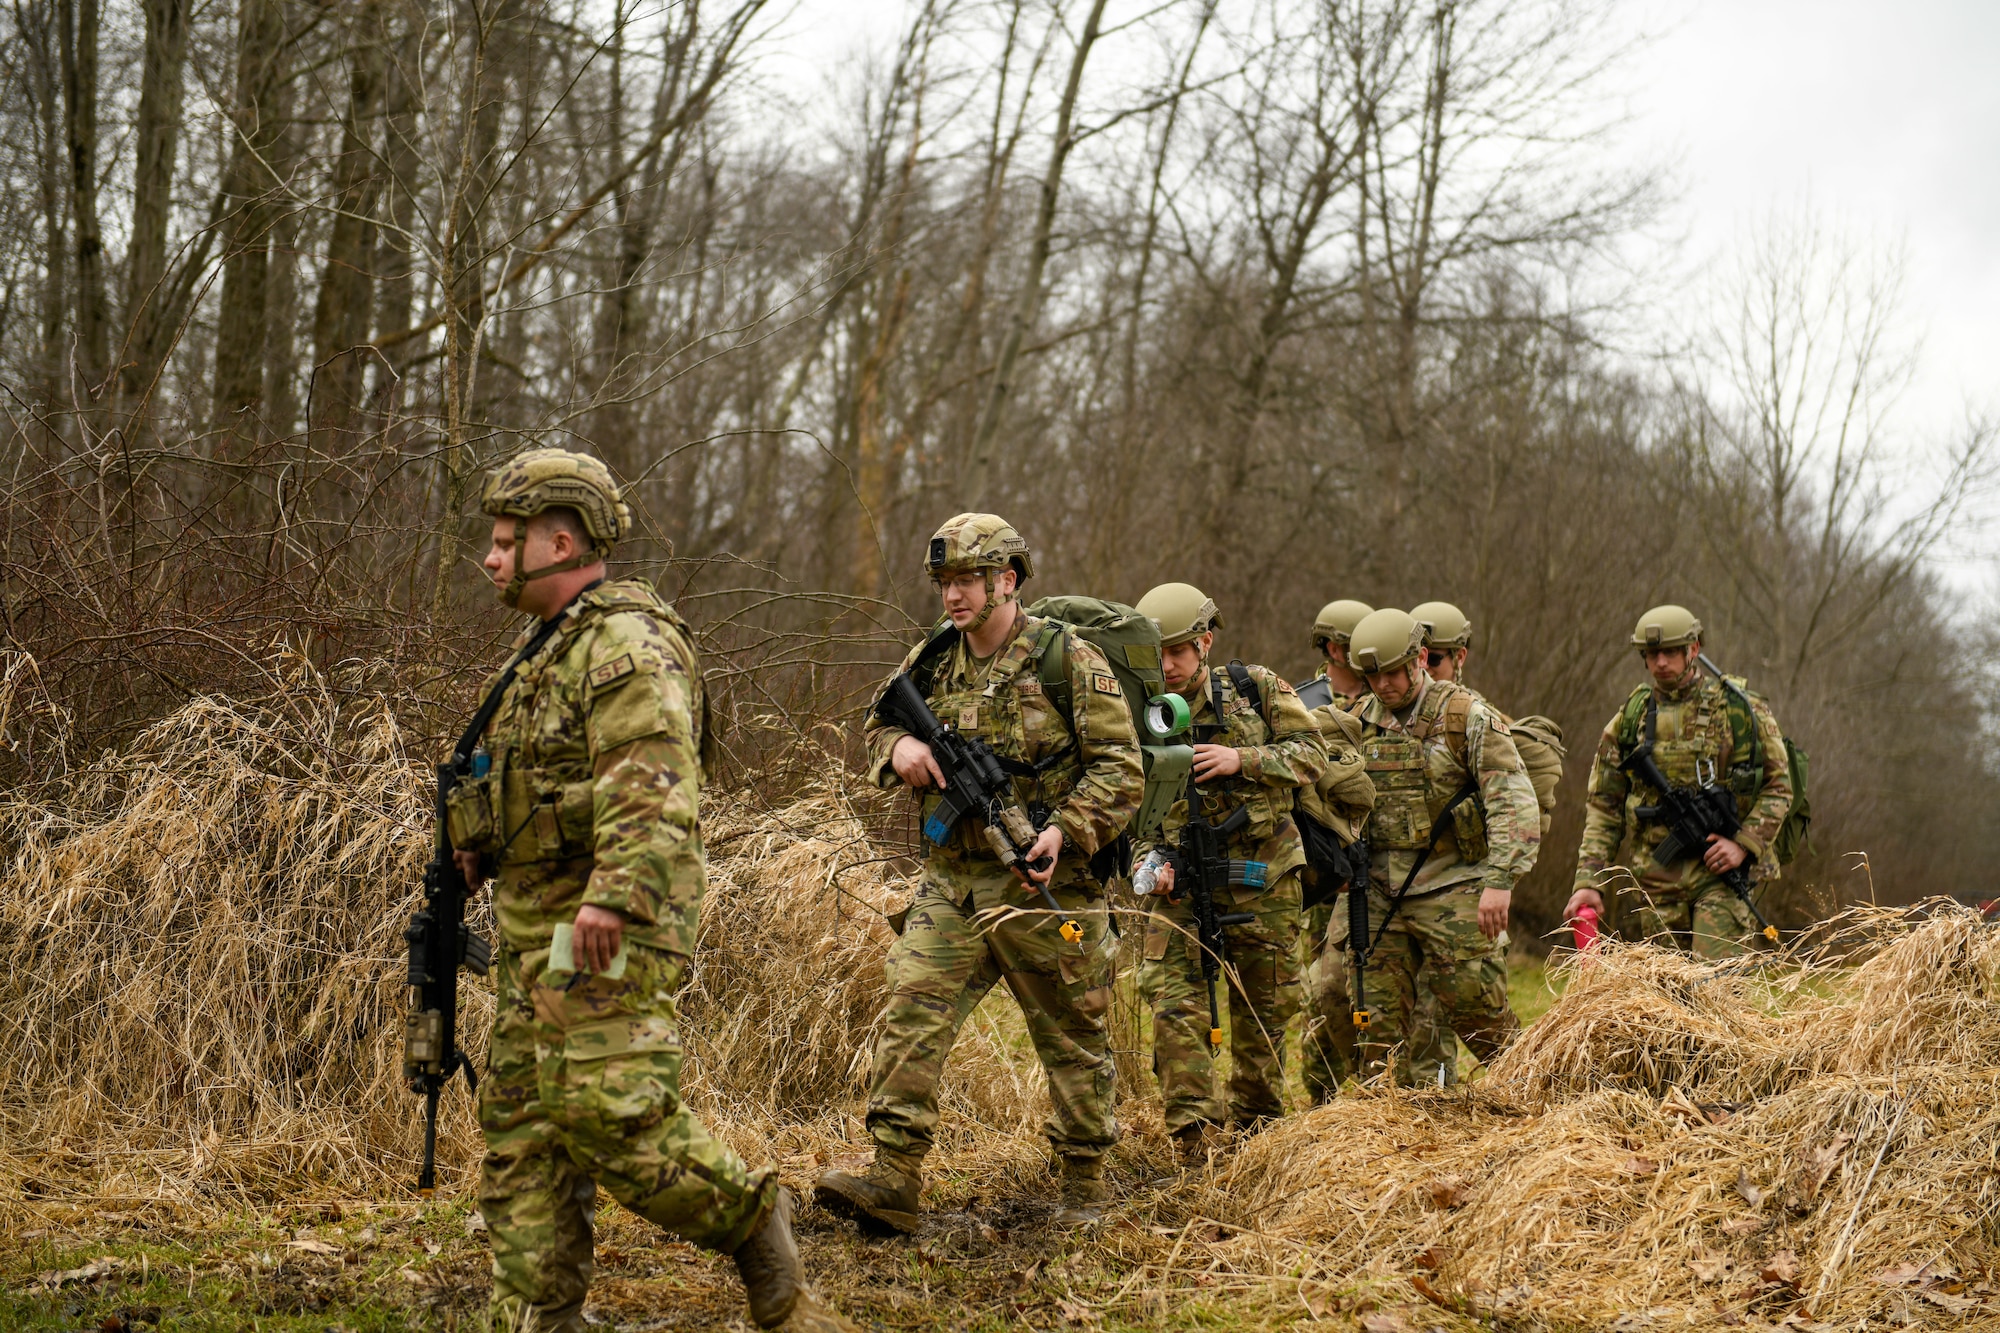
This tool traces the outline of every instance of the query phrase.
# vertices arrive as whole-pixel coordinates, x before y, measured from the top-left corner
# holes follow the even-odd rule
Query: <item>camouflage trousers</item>
[[[1299,872],[1286,873],[1259,896],[1231,904],[1218,902],[1218,912],[1253,912],[1254,921],[1225,928],[1227,965],[1216,983],[1219,1005],[1227,995],[1232,1069],[1226,1093],[1226,1118],[1239,1124],[1282,1115],[1285,1028],[1300,1006],[1297,939],[1301,891]],[[1159,1081],[1166,1128],[1171,1132],[1202,1121],[1225,1122],[1225,1104],[1215,1089],[1207,987],[1203,979],[1192,904],[1185,898],[1173,905],[1152,898],[1138,988],[1152,1011],[1155,1075]]]
[[[1643,883],[1622,890],[1622,935],[1688,951],[1703,959],[1721,959],[1742,955],[1755,947],[1759,929],[1752,913],[1726,884],[1716,880],[1690,890],[1679,885],[1664,889]]]
[[[1058,888],[1055,896],[1085,929],[1081,947],[1060,937],[1058,920],[1002,866],[984,858],[940,868],[930,865],[886,962],[889,996],[874,1054],[866,1123],[876,1145],[897,1155],[914,1172],[932,1146],[938,1121],[937,1091],[946,1061],[962,1026],[995,983],[1005,982],[1020,1008],[1047,1079],[1052,1110],[1044,1131],[1058,1157],[1095,1162],[1115,1141],[1113,1070],[1105,1021],[1112,994],[1112,959],[1105,903],[1075,887]]]
[[[1490,1061],[1518,1029],[1506,991],[1504,940],[1487,940],[1478,927],[1476,889],[1451,889],[1423,897],[1405,899],[1384,931],[1389,909],[1389,896],[1376,889],[1369,896],[1371,930],[1378,938],[1362,983],[1372,1019],[1361,1045],[1368,1077],[1380,1072],[1391,1049],[1410,1047],[1420,995],[1429,995],[1440,1023],[1460,1039],[1479,1061]],[[1350,981],[1344,955],[1328,950],[1341,964],[1316,1001],[1323,1015],[1351,1015]],[[1398,1055],[1396,1081],[1403,1082],[1412,1076],[1412,1066]],[[1339,1041],[1339,1024],[1328,1023],[1322,1028]],[[1344,926],[1345,901],[1338,908]],[[1347,1041],[1353,1040],[1350,1018]],[[1350,1043],[1346,1058],[1355,1057]]]
[[[582,1330],[582,1305],[591,1276],[596,1185],[601,1183],[623,1206],[682,1238],[721,1252],[733,1252],[751,1234],[775,1201],[779,1182],[772,1168],[752,1172],[683,1105],[678,1094],[682,1055],[674,997],[684,962],[674,954],[630,945],[623,977],[543,973],[547,950],[519,954],[503,947],[496,962],[497,1000],[487,1072],[480,1089],[479,1118],[486,1142],[478,1198],[493,1252],[493,1327],[518,1327],[531,1317],[538,1331]]]
[[[1348,988],[1348,922],[1345,896],[1305,909],[1300,936],[1301,966],[1304,985],[1301,1078],[1315,1106],[1334,1099],[1343,1081],[1356,1073],[1354,1034]],[[1403,1085],[1434,1086],[1457,1081],[1458,1045],[1455,1035],[1439,1018],[1436,1002],[1428,990],[1418,990],[1410,1038],[1399,1055],[1397,1081]]]

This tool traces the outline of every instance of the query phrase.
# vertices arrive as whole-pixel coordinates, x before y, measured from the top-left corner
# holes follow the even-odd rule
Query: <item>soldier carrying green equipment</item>
[[[1605,729],[1593,759],[1574,891],[1564,911],[1567,919],[1585,905],[1604,911],[1602,887],[1619,869],[1618,858],[1628,842],[1644,865],[1635,873],[1637,904],[1624,914],[1626,935],[1685,948],[1704,958],[1735,957],[1766,931],[1753,896],[1795,852],[1809,815],[1803,799],[1804,755],[1784,739],[1768,704],[1742,682],[1702,668],[1702,624],[1687,608],[1665,604],[1642,615],[1632,637],[1652,680],[1636,689]],[[1697,838],[1706,845],[1682,847],[1673,816],[1685,804],[1719,795],[1735,818],[1714,820]]]
[[[694,951],[706,869],[697,815],[704,719],[703,687],[690,630],[643,579],[607,580],[605,559],[632,522],[609,471],[595,458],[554,448],[521,453],[488,478],[481,507],[494,521],[485,567],[505,603],[537,618],[517,643],[513,662],[490,682],[479,722],[460,745],[447,805],[450,845],[468,885],[494,880],[496,1006],[487,1069],[479,1090],[479,1120],[487,1144],[477,1196],[493,1252],[492,1325],[580,1333],[590,1272],[598,1184],[627,1208],[685,1240],[734,1257],[756,1324],[849,1328],[809,1297],[791,1230],[792,1199],[772,1166],[750,1171],[680,1100],[682,1048],[674,999]]]
[[[901,783],[921,794],[927,824],[941,824],[927,843],[920,884],[886,960],[889,995],[873,1057],[866,1122],[876,1153],[864,1175],[834,1169],[819,1176],[815,1193],[820,1203],[867,1226],[909,1232],[918,1227],[921,1170],[938,1125],[938,1083],[960,1026],[994,984],[1005,981],[1020,1007],[1047,1078],[1052,1113],[1045,1130],[1061,1174],[1060,1225],[1094,1223],[1106,1196],[1103,1156],[1117,1138],[1106,1016],[1111,997],[1111,946],[1102,885],[1089,869],[1090,859],[1117,839],[1139,808],[1143,786],[1141,757],[1127,696],[1103,653],[1063,624],[1025,613],[1017,590],[1034,572],[1028,542],[996,515],[967,513],[945,522],[928,544],[925,563],[948,620],[897,669],[937,720],[993,758],[1010,787],[984,814],[937,817],[955,797],[934,748],[877,709],[866,725],[871,780],[884,787]],[[1029,812],[1028,829],[1002,830],[1003,853],[988,832],[992,819],[1010,823],[1016,810]],[[1052,652],[1063,665],[1059,692],[1046,685],[1040,662]]]
[[[1226,1115],[1214,1081],[1215,1040],[1205,992],[1214,969],[1224,960],[1235,982],[1230,988],[1232,1074],[1226,1096],[1227,1120],[1250,1130],[1283,1114],[1283,1050],[1286,1025],[1298,1007],[1297,935],[1305,852],[1292,813],[1297,790],[1314,783],[1327,762],[1318,728],[1290,685],[1266,668],[1234,662],[1211,668],[1208,659],[1220,618],[1215,603],[1191,585],[1169,582],[1148,592],[1137,608],[1160,625],[1165,686],[1188,700],[1196,741],[1192,785],[1203,809],[1195,812],[1185,797],[1168,812],[1157,840],[1156,873],[1134,882],[1151,900],[1139,989],[1153,1010],[1154,1068],[1160,1082],[1166,1126],[1190,1165],[1203,1159]],[[1197,920],[1196,905],[1172,863],[1160,864],[1190,819],[1198,817],[1216,831],[1216,859],[1246,868],[1205,887],[1227,899],[1214,905],[1226,936],[1226,961],[1201,947],[1217,923]]]

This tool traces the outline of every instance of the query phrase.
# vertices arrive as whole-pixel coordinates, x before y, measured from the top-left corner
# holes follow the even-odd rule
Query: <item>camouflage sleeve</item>
[[[1484,812],[1488,845],[1479,887],[1509,890],[1533,866],[1540,844],[1540,814],[1533,787],[1505,722],[1483,703],[1474,706],[1468,719],[1467,738],[1468,756],[1476,766],[1476,779]]]
[[[1752,697],[1752,717],[1758,729],[1764,769],[1763,784],[1735,839],[1761,863],[1769,860],[1769,848],[1794,800],[1785,741],[1772,712],[1763,699]]]
[[[586,735],[593,768],[592,814],[595,843],[593,871],[582,901],[618,912],[635,922],[666,927],[680,936],[679,951],[691,954],[705,872],[697,819],[700,778],[700,739],[696,730],[701,690],[693,647],[672,630],[650,616],[623,614],[609,617],[591,647],[586,678]]]
[[[1593,759],[1586,787],[1585,814],[1574,883],[1576,888],[1595,887],[1598,877],[1614,863],[1625,837],[1624,813],[1631,782],[1627,774],[1618,767],[1621,756],[1616,730],[1619,718],[1616,714],[1604,730]]]
[[[869,764],[867,775],[870,782],[881,788],[893,787],[901,782],[890,763],[890,757],[897,741],[908,733],[901,729],[880,722],[873,714],[873,704],[882,695],[879,687],[869,699],[869,709],[864,720],[864,744]],[[909,669],[924,646],[920,643],[909,651],[894,673],[884,679],[884,687],[896,675]]]
[[[1076,783],[1051,818],[1062,831],[1067,847],[1087,856],[1094,853],[1119,835],[1137,812],[1145,783],[1133,716],[1122,690],[1099,649],[1072,634],[1067,643],[1074,734],[1082,769]]]
[[[1366,771],[1366,757],[1360,748],[1362,738],[1358,718],[1333,706],[1312,710],[1312,717],[1320,729],[1328,764],[1315,783],[1315,799],[1337,822],[1332,825],[1346,838],[1355,837],[1375,805],[1376,791]]]
[[[1249,668],[1262,691],[1271,738],[1265,745],[1239,748],[1243,777],[1267,786],[1294,787],[1313,785],[1327,766],[1328,757],[1317,723],[1289,684],[1275,673],[1258,665]]]

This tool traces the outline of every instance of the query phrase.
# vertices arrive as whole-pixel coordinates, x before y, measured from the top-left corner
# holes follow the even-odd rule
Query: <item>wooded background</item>
[[[395,699],[422,735],[454,730],[507,625],[476,568],[485,526],[473,504],[481,471],[514,449],[551,443],[597,451],[627,483],[642,529],[620,566],[653,575],[702,629],[731,735],[734,780],[777,782],[793,734],[850,747],[853,708],[932,610],[922,540],[949,514],[976,507],[1009,515],[1036,549],[1034,594],[1076,590],[1131,601],[1160,580],[1196,582],[1223,606],[1221,652],[1309,675],[1311,617],[1329,599],[1457,602],[1477,627],[1470,680],[1509,712],[1552,714],[1573,742],[1562,814],[1520,906],[1529,935],[1552,928],[1571,875],[1588,752],[1641,671],[1627,644],[1638,612],[1671,599],[1698,611],[1714,655],[1766,693],[1813,757],[1814,850],[1780,895],[1793,921],[1843,896],[1981,891],[1999,848],[1985,637],[1941,590],[1928,561],[1992,479],[1991,423],[1936,440],[1900,434],[1893,408],[1914,356],[1899,322],[1896,263],[1806,216],[1773,218],[1715,278],[1709,318],[1657,355],[1634,357],[1635,306],[1659,295],[1627,262],[1670,182],[1613,152],[1621,55],[1601,7],[1564,0],[915,1],[892,48],[806,79],[764,2],[297,0],[13,0],[0,22],[0,331],[4,781],[32,782],[93,756],[197,693],[257,694],[300,669]]]

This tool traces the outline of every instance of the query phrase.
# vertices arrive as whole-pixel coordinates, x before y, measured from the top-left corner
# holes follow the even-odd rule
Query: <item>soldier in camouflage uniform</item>
[[[819,1202],[846,1215],[908,1233],[917,1227],[921,1171],[938,1123],[937,1087],[957,1032],[985,994],[1002,980],[1016,998],[1047,1076],[1052,1112],[1045,1131],[1060,1167],[1062,1202],[1059,1225],[1094,1222],[1105,1196],[1102,1159],[1117,1137],[1106,1020],[1112,992],[1112,949],[1102,887],[1087,869],[1090,856],[1116,838],[1138,809],[1143,787],[1141,759],[1129,705],[1102,652],[1064,627],[1024,614],[1016,590],[1034,571],[1028,544],[1002,519],[986,513],[951,518],[932,539],[927,564],[949,620],[940,656],[915,649],[904,662],[941,721],[989,744],[1007,766],[1020,804],[1047,814],[1027,861],[1053,858],[1047,869],[1029,871],[1084,928],[1081,948],[1061,937],[1061,920],[1039,908],[1039,894],[995,857],[974,817],[963,818],[944,846],[928,845],[919,888],[885,966],[890,992],[874,1054],[866,1121],[876,1154],[865,1176],[829,1170],[816,1183]],[[943,776],[927,744],[871,716],[866,735],[871,779],[883,787],[901,783],[924,792],[926,813],[935,808]],[[1044,674],[1062,682],[1052,698]],[[1050,653],[1062,666],[1042,671]]]
[[[486,1145],[477,1200],[493,1247],[493,1325],[579,1331],[592,1262],[596,1186],[680,1238],[735,1257],[757,1324],[774,1327],[809,1301],[790,1227],[792,1201],[771,1167],[751,1171],[680,1100],[682,1048],[674,999],[693,951],[706,871],[697,818],[704,699],[690,631],[643,579],[606,580],[604,560],[631,522],[608,470],[592,457],[549,448],[520,454],[488,479],[481,506],[495,521],[485,566],[507,604],[558,625],[517,669],[448,808],[453,844],[470,885],[494,877],[496,1012],[478,1110]]]
[[[1305,1089],[1316,1105],[1332,1100],[1344,1080],[1355,1072],[1353,1026],[1346,1002],[1347,917],[1344,900],[1336,895],[1303,910],[1300,935],[1300,965],[1304,986],[1301,1076]],[[1318,786],[1334,801],[1366,810],[1374,794],[1365,774],[1365,757],[1358,752],[1359,728],[1348,710],[1368,693],[1365,679],[1348,664],[1347,649],[1354,627],[1375,608],[1354,600],[1336,600],[1321,609],[1310,632],[1314,651],[1323,660],[1315,676],[1299,688],[1299,698],[1309,709],[1333,760]],[[1342,779],[1351,785],[1368,784],[1358,798],[1337,791]]]
[[[1208,660],[1219,618],[1214,602],[1188,584],[1170,583],[1151,590],[1136,606],[1162,629],[1165,685],[1188,699],[1195,738],[1195,773],[1208,823],[1220,823],[1245,808],[1249,820],[1227,840],[1230,859],[1262,865],[1261,882],[1237,885],[1218,895],[1218,913],[1252,913],[1251,922],[1226,928],[1232,1071],[1226,1094],[1227,1121],[1250,1130],[1283,1114],[1284,1033],[1299,1004],[1297,941],[1305,854],[1292,812],[1298,790],[1314,783],[1328,762],[1317,725],[1288,683],[1263,666],[1210,667]],[[1225,1102],[1216,1095],[1207,998],[1192,902],[1173,865],[1162,866],[1151,897],[1139,990],[1153,1008],[1154,1071],[1159,1079],[1166,1126],[1190,1162],[1205,1157],[1211,1128],[1224,1123]],[[1170,852],[1189,814],[1185,795],[1172,806],[1162,823],[1156,849]]]
[[[1794,800],[1786,746],[1774,716],[1761,698],[1750,694],[1733,709],[1726,684],[1700,670],[1701,624],[1687,609],[1669,604],[1642,615],[1632,640],[1651,676],[1605,728],[1591,766],[1574,892],[1565,909],[1565,920],[1586,904],[1603,912],[1602,885],[1623,869],[1617,859],[1629,842],[1631,860],[1640,863],[1633,905],[1624,912],[1623,934],[1690,949],[1701,958],[1722,958],[1743,953],[1758,929],[1752,913],[1719,876],[1749,862],[1754,884],[1776,877],[1778,863],[1770,848]],[[1662,869],[1650,856],[1667,834],[1661,825],[1640,819],[1637,810],[1658,796],[1618,767],[1645,734],[1655,739],[1654,757],[1663,775],[1675,785],[1694,785],[1712,771],[1736,792],[1742,826],[1734,839],[1714,837],[1701,857]],[[1732,710],[1756,730],[1757,745],[1738,735]]]
[[[1350,639],[1349,658],[1369,682],[1371,696],[1356,707],[1377,799],[1367,828],[1371,854],[1370,929],[1374,944],[1364,978],[1365,996],[1377,1016],[1363,1041],[1371,1072],[1379,1070],[1390,1047],[1407,1043],[1418,990],[1432,994],[1440,1016],[1479,1061],[1491,1061],[1517,1028],[1507,995],[1504,953],[1512,887],[1536,854],[1541,831],[1534,793],[1502,717],[1464,687],[1430,679],[1422,659],[1423,627],[1404,611],[1380,610],[1361,620]]]

